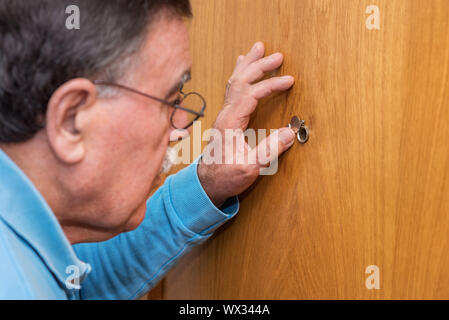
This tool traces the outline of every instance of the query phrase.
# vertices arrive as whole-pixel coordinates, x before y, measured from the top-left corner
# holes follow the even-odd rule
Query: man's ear
[[[80,121],[80,114],[90,111],[91,107],[96,103],[96,86],[90,81],[83,78],[78,78],[69,81],[60,86],[53,94],[49,101],[46,116],[46,131],[50,145],[59,159],[64,162],[72,164],[81,161],[84,157],[86,152],[85,147],[85,141],[83,140],[82,121]]]

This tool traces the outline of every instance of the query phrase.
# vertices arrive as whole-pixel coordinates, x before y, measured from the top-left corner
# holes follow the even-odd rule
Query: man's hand
[[[198,175],[202,185],[212,202],[218,207],[222,205],[227,198],[241,193],[249,187],[258,177],[260,169],[267,165],[294,144],[295,134],[290,128],[282,128],[276,131],[262,141],[253,149],[246,143],[243,133],[246,129],[249,122],[251,113],[255,110],[259,99],[266,97],[275,92],[284,91],[290,88],[294,82],[294,78],[290,76],[272,78],[258,82],[265,74],[278,68],[282,64],[283,58],[282,54],[277,53],[264,58],[264,44],[258,41],[246,56],[239,56],[233,73],[227,85],[224,105],[213,126],[221,133],[222,141],[217,141],[216,136],[212,138],[207,147],[216,150],[220,148],[223,160],[221,164],[212,163],[204,156],[198,167]],[[225,142],[225,129],[233,129],[237,137]],[[234,143],[235,140],[237,147],[226,148],[226,144]],[[237,159],[245,159],[244,163],[234,161]],[[260,153],[267,156],[261,158]]]

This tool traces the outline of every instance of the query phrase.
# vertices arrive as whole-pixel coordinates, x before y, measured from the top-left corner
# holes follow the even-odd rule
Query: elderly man
[[[200,159],[171,177],[149,198],[149,193],[160,175],[170,138],[176,138],[180,129],[187,129],[201,112],[183,107],[182,85],[189,79],[191,65],[188,34],[184,19],[192,16],[189,0],[0,0],[0,7],[0,273],[0,299],[130,299],[139,297],[157,283],[182,255],[211,236],[215,229],[237,214],[239,205],[236,195],[248,188],[258,176],[262,163],[232,164],[207,164]],[[295,80],[290,76],[260,80],[265,73],[282,65],[281,53],[265,57],[263,44],[259,42],[244,56],[240,56],[229,83],[224,105],[214,125],[217,130],[245,129],[258,100],[274,92],[289,89]],[[276,150],[276,156],[288,149],[294,141],[294,132],[287,127],[277,130],[276,141],[258,147]],[[80,11],[80,29],[66,29],[66,7],[76,5]],[[248,154],[254,150],[246,145],[244,150]]]

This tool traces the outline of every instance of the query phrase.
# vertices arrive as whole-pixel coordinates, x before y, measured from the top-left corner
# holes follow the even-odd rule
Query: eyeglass
[[[206,108],[206,101],[198,92],[192,92],[186,93],[182,92],[183,84],[180,85],[179,92],[182,96],[173,102],[167,101],[150,95],[136,90],[120,84],[99,80],[95,80],[92,82],[96,85],[107,86],[111,86],[126,90],[140,95],[160,102],[167,105],[172,106],[174,110],[170,117],[170,122],[173,128],[180,130],[187,130],[195,121],[204,116],[204,112]],[[187,118],[179,117],[179,111],[178,114],[179,119],[175,118],[176,111],[180,110],[187,112]],[[182,123],[187,123],[187,125],[182,125]]]

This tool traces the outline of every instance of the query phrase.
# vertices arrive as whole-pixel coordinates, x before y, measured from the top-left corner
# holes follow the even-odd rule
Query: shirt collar
[[[90,271],[90,266],[77,258],[73,249],[51,209],[42,196],[29,179],[13,161],[0,148],[0,217],[32,247],[33,247],[43,260],[48,268],[53,274],[62,284],[65,289],[66,280],[69,275],[67,272],[69,266],[74,266],[78,268],[81,282]]]

